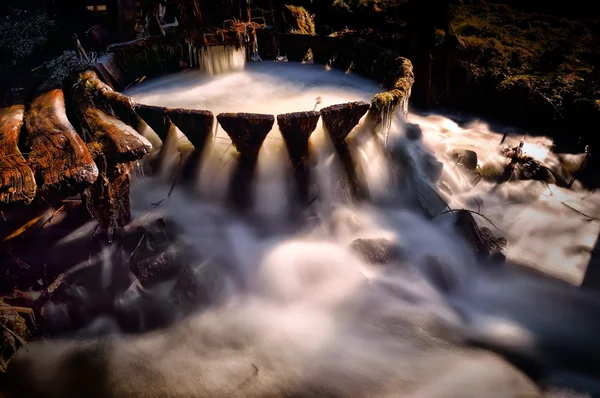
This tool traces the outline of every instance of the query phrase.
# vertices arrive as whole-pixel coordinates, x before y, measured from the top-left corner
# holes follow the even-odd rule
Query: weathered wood
[[[171,109],[166,109],[165,114],[179,129],[189,140],[197,150],[202,150],[206,144],[214,129],[214,116],[212,112],[203,110]]]
[[[33,172],[27,164],[24,157],[18,147],[19,136],[23,124],[24,112],[24,105],[14,105],[9,107],[0,108],[0,206],[13,203],[18,204],[29,204],[34,199],[37,188]]]
[[[309,138],[316,128],[320,117],[320,113],[312,111],[313,112],[302,112],[283,114],[277,116],[277,121],[288,151],[293,167],[296,184],[297,193],[300,201],[305,203],[309,200],[308,195],[310,183],[310,175],[308,162],[309,158]]]
[[[273,115],[242,113],[222,113],[217,116],[218,122],[230,137],[235,147],[242,156],[257,157],[259,152],[266,137],[273,127],[275,119]]]
[[[28,146],[30,150],[28,158],[28,162],[35,175],[39,190],[61,190],[65,189],[78,192],[95,182],[98,176],[98,170],[87,148],[67,118],[63,90],[55,89],[37,96],[32,102],[25,116]]]
[[[324,108],[320,111],[323,119],[323,124],[329,135],[333,143],[336,144],[344,141],[354,127],[358,124],[360,120],[369,109],[370,105],[365,102],[360,101],[336,105]]]
[[[110,159],[111,162],[124,163],[134,161],[142,158],[151,151],[152,147],[151,143],[144,137],[137,133],[134,129],[118,119],[105,113],[99,109],[89,108],[81,111],[82,117],[87,129],[91,132],[93,141],[90,145],[99,145],[103,154]]]
[[[168,109],[163,107],[152,106],[140,104],[135,104],[135,112],[149,125],[164,143],[171,127],[172,123],[167,114]]]

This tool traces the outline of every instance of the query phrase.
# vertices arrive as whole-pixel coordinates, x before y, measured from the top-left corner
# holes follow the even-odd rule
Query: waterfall
[[[214,75],[243,69],[246,61],[246,55],[244,47],[228,46],[211,46],[203,49],[199,55],[199,66],[202,71],[210,75]]]

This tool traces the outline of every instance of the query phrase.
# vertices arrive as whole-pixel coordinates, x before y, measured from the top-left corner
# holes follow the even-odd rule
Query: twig
[[[160,205],[163,201],[164,202],[165,199],[161,199],[161,200],[155,203],[151,203],[151,205],[156,207]]]
[[[146,236],[145,232],[140,239],[138,243],[130,255],[127,261],[129,264],[129,262],[140,246],[142,242]]]
[[[39,228],[40,229],[44,227],[47,224],[53,219],[55,215],[62,211],[65,207],[65,205],[63,205],[52,214]]]
[[[451,209],[446,211],[445,211],[438,214],[438,216],[441,215],[451,213],[461,212],[463,211],[468,212],[472,214],[475,214],[481,217],[488,222],[496,229],[501,232],[503,231],[495,225],[489,218],[479,212],[467,209]]]
[[[178,180],[179,176],[183,161],[183,154],[180,154],[178,165],[175,177],[169,192],[168,195],[169,199],[170,198],[173,191]]]
[[[588,220],[588,221],[592,221],[597,219],[595,218],[590,216],[578,210],[564,202],[560,202],[564,205],[570,209],[583,216],[589,219]]]
[[[480,212],[481,208],[481,203],[477,200],[479,199],[475,198],[474,199],[478,206],[478,208],[477,212]]]

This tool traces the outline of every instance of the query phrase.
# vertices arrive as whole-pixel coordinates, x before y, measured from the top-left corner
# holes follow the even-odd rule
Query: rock
[[[63,90],[55,89],[39,95],[33,100],[26,114],[25,119],[27,145],[29,149],[28,163],[35,175],[39,190],[52,189],[66,189],[76,192],[80,191],[94,183],[98,176],[98,169],[91,156],[86,146],[67,118]]]
[[[448,264],[444,260],[444,259],[437,256],[428,256],[423,266],[423,271],[428,279],[436,288],[445,293],[449,293],[457,284],[456,276],[452,271]]]
[[[344,141],[348,135],[354,128],[369,109],[370,105],[365,102],[351,102],[348,103],[330,106],[322,109],[321,114],[323,118],[323,124],[329,135],[333,143],[336,144]]]
[[[438,161],[436,157],[432,154],[428,152],[424,152],[424,169],[426,174],[429,178],[431,182],[436,182],[440,179],[443,172],[444,166],[442,162]]]
[[[242,113],[222,113],[217,116],[218,122],[230,137],[235,147],[242,156],[247,157],[257,157],[259,152],[266,137],[273,127],[275,119],[273,115]]]
[[[422,130],[421,127],[417,124],[407,123],[405,126],[405,134],[408,139],[415,141],[421,140],[423,136]]]
[[[403,256],[402,249],[397,243],[387,239],[381,238],[379,239],[357,239],[352,242],[350,248],[358,254],[366,262],[376,265],[384,265],[401,260]]]
[[[489,228],[483,227],[479,227],[473,216],[470,212],[464,210],[458,212],[455,224],[459,232],[470,244],[476,254],[485,258],[491,258],[497,260],[504,260],[505,258],[502,252],[506,248],[507,244],[506,238],[497,238]]]
[[[451,159],[452,159],[467,170],[475,171],[477,169],[478,161],[478,156],[476,152],[471,150],[465,149],[457,149],[452,151],[450,155]]]
[[[16,203],[29,204],[34,199],[37,189],[33,172],[27,164],[25,159],[20,151],[18,147],[19,137],[23,123],[24,111],[24,105],[14,105],[9,107],[0,108],[0,206],[7,204]]]
[[[515,165],[515,173],[518,179],[523,180],[531,180],[542,181],[549,184],[553,184],[557,182],[552,172],[541,163],[533,158],[528,157],[523,159]]]

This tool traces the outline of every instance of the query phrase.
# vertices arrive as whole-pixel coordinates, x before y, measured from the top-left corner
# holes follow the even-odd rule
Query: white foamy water
[[[454,212],[427,217],[422,204],[443,213],[431,196],[436,189],[452,209],[468,208],[483,214],[489,221],[475,214],[476,221],[508,240],[508,259],[578,284],[599,233],[600,195],[543,182],[511,180],[499,185],[483,180],[475,184],[452,152],[469,148],[478,154],[478,167],[488,175],[501,174],[509,160],[500,153],[505,145],[517,146],[523,141],[523,151],[560,175],[575,169],[582,156],[562,159],[551,152],[549,138],[513,136],[504,137],[480,121],[461,126],[446,117],[410,114],[408,122],[420,125],[424,136],[419,140],[407,139],[405,123],[395,120],[386,149],[384,139],[358,127],[350,137],[351,152],[366,178],[371,200],[353,204],[337,191],[337,159],[320,125],[311,138],[315,200],[290,222],[292,169],[276,126],[261,151],[252,209],[242,216],[222,205],[234,163],[226,136],[221,132],[200,163],[195,189],[179,185],[171,192],[174,166],[157,177],[137,178],[131,199],[135,220],[127,231],[161,218],[182,229],[159,256],[192,272],[186,276],[189,309],[172,297],[178,277],[141,293],[135,287],[114,293],[115,306],[136,314],[142,323],[163,312],[179,321],[168,329],[140,336],[121,337],[119,317],[98,319],[79,333],[96,336],[112,331],[114,340],[32,346],[24,356],[38,364],[34,369],[23,365],[12,374],[14,382],[44,390],[48,396],[89,396],[91,389],[101,397],[227,396],[236,397],[499,397],[581,396],[567,389],[598,392],[600,361],[600,301],[588,292],[478,259],[467,242],[453,229]],[[130,92],[139,103],[176,107],[206,109],[215,112],[255,112],[275,114],[313,109],[315,97],[323,97],[320,107],[355,100],[367,100],[380,88],[358,77],[307,65],[248,65],[247,70],[209,78],[190,72],[148,82]],[[374,264],[356,251],[356,239],[384,240],[393,249],[384,264]],[[127,266],[128,251],[107,261],[115,274]],[[444,165],[439,182],[431,178],[432,154]],[[89,372],[97,374],[91,386],[72,383]],[[134,250],[153,252],[158,248],[141,238]],[[162,156],[175,159],[184,146],[173,144]],[[507,356],[527,373],[535,382],[490,350]],[[81,306],[91,296],[81,294]],[[74,357],[87,366],[74,366]],[[559,390],[544,390],[558,384]]]

